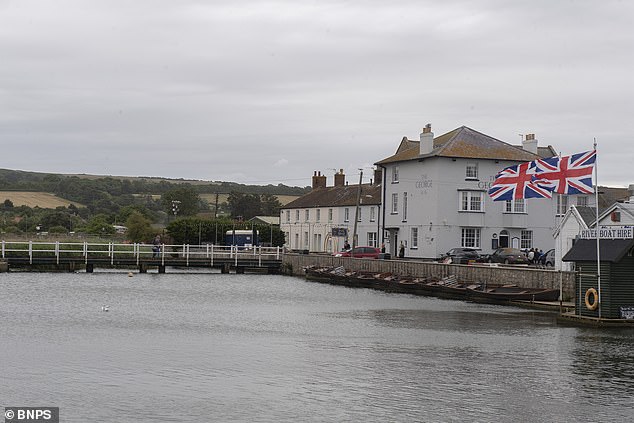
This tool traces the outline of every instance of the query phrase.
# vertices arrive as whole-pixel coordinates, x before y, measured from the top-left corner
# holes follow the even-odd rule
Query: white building
[[[486,193],[499,171],[509,166],[543,157],[550,157],[556,154],[552,147],[539,147],[533,134],[527,135],[522,147],[514,146],[463,126],[436,138],[428,124],[422,131],[419,142],[403,138],[394,155],[375,163],[383,172],[383,236],[391,254],[395,256],[402,241],[406,248],[406,257],[435,258],[455,247],[474,247],[487,254],[498,247],[539,248],[545,251],[554,247],[553,233],[557,223],[556,214],[564,215],[566,208],[555,199],[534,199],[493,202]]]
[[[560,221],[554,233],[555,243],[555,269],[568,271],[573,270],[574,262],[562,262],[561,258],[570,250],[582,231],[596,227],[596,211],[594,194],[586,196],[580,196],[568,197],[568,202],[576,202],[578,205],[572,205]],[[599,226],[634,226],[634,183],[627,192],[624,188],[599,187]],[[613,201],[619,199],[607,207],[600,208],[608,201]]]
[[[308,250],[312,252],[325,252],[332,253],[341,251],[346,241],[353,245],[354,220],[358,202],[359,204],[359,215],[357,223],[357,246],[371,246],[378,247],[380,243],[380,214],[381,186],[377,183],[348,185],[345,178],[342,168],[334,177],[334,185],[327,188],[326,177],[319,172],[315,172],[312,179],[312,190],[303,196],[287,204],[280,211],[280,228],[285,235],[287,249],[295,250]],[[380,182],[380,175],[374,182]]]

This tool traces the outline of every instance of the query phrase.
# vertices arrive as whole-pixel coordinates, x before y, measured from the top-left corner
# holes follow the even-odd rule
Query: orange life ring
[[[592,311],[597,309],[599,302],[597,290],[594,288],[590,288],[586,291],[585,296],[585,304],[587,308],[587,309]],[[593,295],[593,300],[591,304],[590,302],[590,296]]]

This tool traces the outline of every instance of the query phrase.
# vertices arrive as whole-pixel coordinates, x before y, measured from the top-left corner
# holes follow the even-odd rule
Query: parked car
[[[439,261],[444,262],[449,262],[456,264],[467,264],[471,261],[480,261],[481,257],[477,249],[471,248],[453,248],[439,258]]]
[[[486,261],[490,263],[519,264],[528,264],[528,259],[524,253],[520,250],[515,248],[510,248],[499,248],[492,253],[492,254],[488,256]]]
[[[362,246],[360,247],[356,247],[351,250],[339,252],[334,254],[337,257],[344,257],[365,258],[371,258],[378,259],[381,252],[379,248],[372,247],[366,246]]]
[[[545,266],[548,267],[554,267],[555,263],[555,251],[554,249],[550,249],[544,254],[540,257],[540,263]]]

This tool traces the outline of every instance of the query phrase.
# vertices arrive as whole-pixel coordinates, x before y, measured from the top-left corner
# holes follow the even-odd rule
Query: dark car
[[[554,267],[555,261],[555,251],[554,249],[550,249],[544,254],[540,257],[540,264],[541,264],[547,267]]]
[[[372,247],[366,246],[356,247],[352,250],[344,251],[333,254],[337,257],[344,257],[365,258],[371,258],[378,259],[381,252],[379,248]]]
[[[490,263],[519,264],[528,264],[528,259],[526,255],[520,250],[515,248],[510,248],[500,248],[496,250],[492,254],[487,257],[487,261]]]
[[[467,264],[471,261],[480,261],[481,257],[477,249],[470,248],[453,248],[443,255],[441,256],[439,260],[446,263],[450,262],[456,264]]]

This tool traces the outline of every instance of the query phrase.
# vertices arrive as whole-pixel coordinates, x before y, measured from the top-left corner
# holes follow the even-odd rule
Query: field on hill
[[[82,204],[70,201],[46,192],[13,191],[0,191],[0,202],[4,202],[4,200],[9,199],[16,208],[23,205],[33,208],[33,207],[48,208],[53,209],[57,207],[67,207],[71,204],[73,204],[77,207],[85,207]]]

